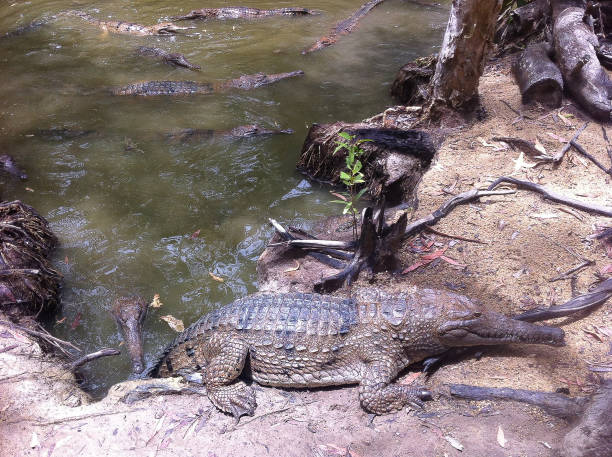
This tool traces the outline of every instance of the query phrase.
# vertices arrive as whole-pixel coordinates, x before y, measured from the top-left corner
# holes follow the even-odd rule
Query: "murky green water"
[[[120,335],[108,312],[115,296],[138,293],[149,299],[158,292],[165,306],[150,313],[146,323],[145,350],[149,362],[174,334],[158,316],[169,313],[189,324],[208,309],[256,290],[255,263],[271,233],[266,218],[301,224],[337,212],[326,190],[306,181],[294,169],[308,127],[312,122],[355,121],[369,116],[392,104],[387,91],[398,67],[415,57],[431,53],[439,45],[447,17],[447,5],[427,7],[409,1],[389,0],[372,11],[354,34],[342,38],[337,45],[304,57],[299,53],[362,4],[362,0],[273,2],[248,0],[233,2],[190,0],[179,2],[109,0],[100,2],[58,0],[33,2],[11,1],[0,3],[0,34],[63,10],[80,9],[98,17],[152,24],[163,18],[203,7],[244,6],[267,8],[298,6],[323,10],[321,17],[273,18],[257,21],[188,22],[196,27],[183,37],[141,37],[107,34],[77,18],[59,18],[30,33],[0,40],[0,153],[10,153],[31,177],[25,183],[2,173],[0,180],[3,200],[20,199],[38,209],[50,222],[62,245],[56,254],[56,266],[65,276],[61,310],[52,331],[87,351],[120,345]],[[178,98],[113,97],[106,88],[146,79],[218,81],[258,72],[275,73],[302,69],[306,75],[253,91]],[[185,143],[168,141],[163,133],[180,128],[228,129],[247,123],[295,130],[295,135],[244,139],[222,139]],[[127,378],[130,368],[127,355],[93,362],[88,369],[89,387],[100,394],[112,383]],[[135,55],[134,50],[143,44],[185,54],[189,60],[203,67],[200,73],[169,67],[164,63]],[[95,131],[80,138],[41,137],[36,130],[55,128]],[[226,279],[222,284],[210,278],[209,272]],[[189,237],[199,229],[199,238]]]

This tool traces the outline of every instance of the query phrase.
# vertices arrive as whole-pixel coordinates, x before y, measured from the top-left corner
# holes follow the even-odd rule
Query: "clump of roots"
[[[49,228],[47,221],[32,208],[19,201],[0,203],[0,310],[21,316],[38,314],[52,310],[57,306],[60,284],[63,275],[51,267],[48,256],[57,243],[57,239]]]

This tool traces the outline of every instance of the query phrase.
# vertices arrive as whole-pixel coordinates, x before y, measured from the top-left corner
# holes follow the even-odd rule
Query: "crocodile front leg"
[[[397,375],[400,369],[397,365],[391,358],[382,357],[366,364],[359,388],[359,395],[360,401],[364,409],[375,414],[386,414],[394,411],[401,410],[404,406],[409,405],[419,408],[423,407],[422,400],[432,399],[429,391],[421,386],[411,386],[390,384]]]
[[[237,421],[244,415],[253,415],[256,407],[256,402],[254,390],[241,381],[235,381],[243,370],[248,352],[248,344],[237,337],[225,334],[214,334],[206,344],[203,353],[206,363],[203,373],[203,379],[207,389],[208,396],[214,405],[223,411],[232,414]]]

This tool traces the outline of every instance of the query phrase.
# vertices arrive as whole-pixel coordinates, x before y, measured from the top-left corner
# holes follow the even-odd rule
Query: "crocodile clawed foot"
[[[250,387],[245,395],[238,395],[231,399],[230,412],[234,417],[237,424],[242,416],[253,416],[257,405],[254,393]]]
[[[410,389],[407,404],[415,409],[424,409],[424,401],[432,400],[432,395],[429,390],[422,386],[415,386]]]

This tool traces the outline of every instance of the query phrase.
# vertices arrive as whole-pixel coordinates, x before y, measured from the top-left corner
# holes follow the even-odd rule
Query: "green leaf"
[[[357,145],[359,145],[365,142],[372,142],[375,140],[369,139],[362,139],[357,142]]]
[[[350,206],[347,205],[343,210],[343,213],[342,214],[344,215],[348,213],[350,209]]]
[[[365,181],[365,180],[360,178],[356,178],[352,180],[354,184],[358,184],[366,182]]]
[[[362,165],[361,161],[357,160],[354,165],[353,169],[353,173],[356,174],[362,169]]]
[[[347,140],[350,140],[354,137],[352,136],[346,132],[340,132],[338,135],[343,138]]]
[[[342,205],[346,204],[346,201],[342,200],[333,200],[329,202],[331,203],[335,203],[344,204]]]
[[[350,180],[351,178],[351,176],[345,172],[343,171],[341,171],[340,174],[340,179],[345,180]]]

